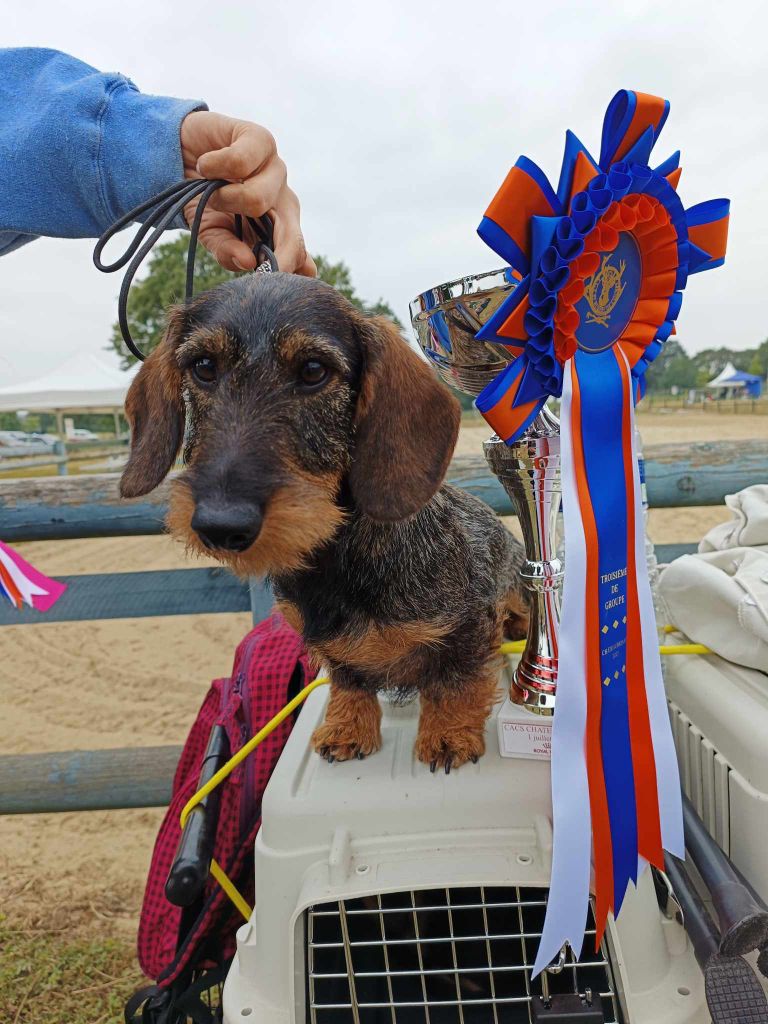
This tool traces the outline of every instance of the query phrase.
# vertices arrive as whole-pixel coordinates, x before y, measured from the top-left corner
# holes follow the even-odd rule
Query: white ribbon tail
[[[632,404],[631,408],[635,514],[635,549],[637,585],[640,614],[647,702],[655,761],[662,844],[667,851],[681,859],[685,857],[681,790],[678,762],[672,734],[658,646],[658,634],[652,594],[648,575],[645,545],[645,526],[642,507],[635,435],[635,412]]]
[[[591,865],[591,819],[585,750],[586,716],[585,635],[586,547],[574,472],[571,423],[571,359],[565,363],[561,415],[561,467],[565,541],[568,567],[565,575],[559,637],[557,708],[553,724],[551,779],[553,811],[553,848],[551,881],[545,920],[533,971],[534,978],[555,958],[565,942],[569,942],[576,956],[580,956],[587,919]]]

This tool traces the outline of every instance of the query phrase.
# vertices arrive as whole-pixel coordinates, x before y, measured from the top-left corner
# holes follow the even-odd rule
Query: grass
[[[54,934],[42,928],[15,928],[0,914],[0,1020],[5,1024],[120,1024],[123,1019],[123,1005],[135,989],[146,983],[138,972],[133,944],[125,941],[68,935],[66,928]]]

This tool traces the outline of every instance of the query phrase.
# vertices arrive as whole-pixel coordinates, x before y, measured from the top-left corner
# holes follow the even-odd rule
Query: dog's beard
[[[212,557],[225,564],[241,577],[259,576],[297,571],[307,567],[312,553],[331,540],[346,518],[334,500],[339,480],[298,477],[275,491],[267,505],[259,535],[249,548],[240,553],[207,549],[191,525],[195,509],[194,499],[183,477],[173,482],[166,524],[172,535],[183,542],[188,552],[196,555]]]

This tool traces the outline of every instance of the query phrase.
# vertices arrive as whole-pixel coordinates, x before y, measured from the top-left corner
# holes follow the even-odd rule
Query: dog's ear
[[[146,494],[160,484],[171,468],[182,443],[185,417],[181,375],[175,359],[175,350],[187,323],[184,307],[175,307],[169,313],[167,329],[162,341],[147,358],[130,386],[126,399],[125,412],[131,428],[131,446],[129,459],[120,480],[120,492],[123,497],[134,497]]]
[[[442,484],[457,438],[461,414],[459,404],[425,361],[407,344],[394,324],[382,317],[361,320],[359,331],[362,342],[364,365],[357,410],[355,451],[349,479],[353,496],[360,510],[377,521],[396,521],[415,513],[426,505]]]

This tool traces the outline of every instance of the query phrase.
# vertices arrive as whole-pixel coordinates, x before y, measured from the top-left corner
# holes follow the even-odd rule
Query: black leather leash
[[[118,302],[118,320],[124,342],[133,355],[142,361],[146,358],[132,338],[128,324],[127,307],[130,288],[137,271],[165,230],[167,230],[189,202],[199,197],[194,220],[191,226],[187,260],[185,298],[187,302],[192,297],[197,244],[201,221],[208,202],[215,192],[232,183],[226,180],[186,179],[177,183],[128,212],[107,229],[98,240],[93,253],[94,264],[101,272],[112,273],[128,265],[122,281]],[[247,221],[257,241],[253,248],[257,261],[256,272],[270,272],[279,270],[274,253],[273,222],[267,214],[259,218],[246,217]],[[140,227],[122,255],[112,263],[103,263],[102,258],[103,249],[117,233],[134,221],[140,222]],[[243,240],[243,217],[235,215],[235,231],[238,238]]]

